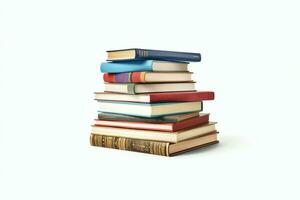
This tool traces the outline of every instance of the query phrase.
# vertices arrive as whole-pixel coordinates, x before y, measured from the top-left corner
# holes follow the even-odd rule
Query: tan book
[[[218,143],[217,136],[217,132],[212,132],[205,135],[187,140],[178,143],[172,144],[172,143],[156,141],[146,140],[133,139],[129,138],[109,136],[96,134],[91,133],[90,137],[90,144],[93,146],[103,147],[116,149],[123,150],[139,152],[152,154],[166,156],[172,156],[199,148],[213,144]]]

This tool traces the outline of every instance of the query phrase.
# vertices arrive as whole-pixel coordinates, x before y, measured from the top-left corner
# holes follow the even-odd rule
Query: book
[[[103,113],[98,113],[98,118],[99,120],[116,121],[138,122],[158,123],[174,123],[183,121],[191,118],[196,117],[200,115],[199,112],[191,112],[193,113],[189,113],[170,115],[153,118],[150,118],[134,116],[125,115],[121,114]]]
[[[110,127],[98,126],[92,125],[92,133],[101,135],[110,136],[121,137],[137,139],[148,140],[167,142],[174,143],[178,143],[178,142],[197,137],[216,131],[215,124],[214,122],[208,122],[210,123],[206,124],[191,128],[192,129],[187,129],[179,131],[171,132],[148,130],[139,130],[124,128]]]
[[[172,62],[168,61],[148,60],[139,60],[137,61],[132,61],[112,62],[102,62],[100,68],[101,72],[106,73],[116,73],[133,72],[144,71],[165,72],[188,71],[188,63],[184,62]]]
[[[136,129],[153,130],[165,131],[172,132],[190,128],[193,127],[203,124],[208,123],[209,121],[209,114],[202,114],[202,112],[200,116],[191,118],[180,122],[172,123],[159,123],[139,122],[118,121],[112,120],[113,121],[107,120],[103,120],[95,119],[94,121],[94,125],[99,126],[117,127],[124,128]]]
[[[142,84],[134,83],[104,83],[105,92],[112,92],[130,94],[150,93],[167,92],[190,91],[195,91],[195,84],[193,83],[146,83]]]
[[[192,73],[190,72],[130,72],[128,73],[107,73],[103,74],[103,79],[105,82],[114,83],[150,83],[155,82],[153,83],[159,82],[157,83],[168,82],[192,82]]]
[[[161,103],[153,103],[149,104],[145,103],[125,102],[109,101],[98,101],[98,106],[99,110],[97,111],[101,112],[121,114],[137,116],[145,117],[149,117],[149,118],[175,114],[194,112],[197,112],[202,111],[202,103],[201,101],[197,102],[183,102]]]
[[[201,59],[200,53],[181,52],[171,51],[158,50],[144,49],[132,48],[130,49],[111,50],[107,51],[108,56],[107,60],[111,61],[130,60],[158,60],[177,61],[199,62]]]
[[[160,93],[138,94],[134,95],[128,94],[111,93],[103,92],[96,92],[95,95],[95,99],[98,100],[121,101],[134,102],[152,103],[159,102],[182,102],[199,101],[210,100],[214,100],[215,94],[214,96],[214,92],[210,91],[197,91],[193,92],[170,92]]]
[[[191,139],[174,144],[166,142],[155,141],[134,139],[121,137],[110,136],[95,134],[92,133],[90,136],[90,142],[91,146],[102,147],[122,150],[138,152],[158,155],[165,156],[173,156],[199,148],[218,143],[217,134],[216,132],[212,132],[212,133]]]

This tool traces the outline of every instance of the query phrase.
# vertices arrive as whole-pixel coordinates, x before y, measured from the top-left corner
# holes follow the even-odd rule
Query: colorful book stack
[[[214,100],[214,92],[206,91],[195,91],[195,83],[192,79],[192,73],[188,71],[188,66],[189,62],[198,62],[202,59],[199,53],[192,53],[143,49],[124,49],[120,50],[108,51],[108,62],[101,63],[101,72],[104,72],[103,78],[105,82],[105,92],[96,92],[95,97],[99,104],[98,117],[92,126],[92,132],[90,136],[90,141],[92,146],[96,146],[147,153],[166,156],[171,156],[188,151],[209,145],[218,143],[216,127],[214,122],[209,122],[209,113],[202,113],[203,105],[203,100]]]

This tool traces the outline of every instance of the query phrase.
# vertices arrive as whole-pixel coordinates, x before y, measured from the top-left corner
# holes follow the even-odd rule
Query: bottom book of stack
[[[116,149],[140,152],[166,156],[172,156],[202,147],[218,143],[217,132],[214,122],[208,122],[208,114],[204,114],[197,117],[186,119],[184,121],[160,123],[142,122],[119,122],[115,120],[108,121],[98,118],[92,126],[92,132],[90,136],[90,142],[92,146],[96,146]],[[151,129],[151,124],[155,125]],[[190,123],[190,126],[186,125]]]

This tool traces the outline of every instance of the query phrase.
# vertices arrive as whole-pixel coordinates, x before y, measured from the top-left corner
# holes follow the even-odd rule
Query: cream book
[[[150,118],[163,116],[170,115],[179,114],[202,111],[202,103],[201,101],[195,102],[183,102],[161,103],[149,103],[151,104],[145,103],[128,102],[108,101],[98,101],[98,105],[99,107],[98,111],[101,112],[119,114],[129,115],[134,116],[146,117]]]
[[[187,83],[146,83],[142,84],[128,83],[106,83],[104,84],[105,92],[112,92],[130,94],[151,93],[164,92],[168,92],[189,91],[194,91],[195,89],[195,84],[194,82],[190,83],[191,82]]]
[[[142,130],[128,129],[124,128],[108,127],[98,126],[92,125],[92,134],[98,134],[100,135],[111,136],[129,138],[139,139],[146,140],[162,141],[166,142],[175,143],[189,139],[197,137],[216,131],[215,122],[210,122],[210,123],[202,125],[189,129],[180,131],[170,132],[158,131]]]

